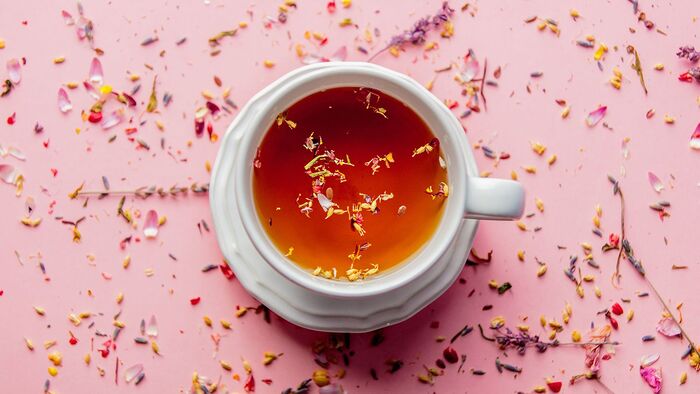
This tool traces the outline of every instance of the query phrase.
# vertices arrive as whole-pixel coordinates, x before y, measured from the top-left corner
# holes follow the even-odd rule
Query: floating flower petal
[[[650,171],[649,170],[648,175],[649,182],[654,190],[658,193],[665,188],[660,178]]]
[[[143,232],[146,238],[153,238],[157,237],[159,224],[158,221],[158,213],[154,210],[149,210],[146,215]]]
[[[607,111],[607,106],[600,106],[600,107],[593,111],[589,113],[586,119],[586,124],[590,127],[592,127],[602,120],[605,115]]]
[[[70,111],[72,108],[72,104],[64,88],[60,87],[58,93],[58,103],[59,109],[62,113],[66,113]]]
[[[137,377],[143,370],[143,365],[139,363],[132,366],[127,369],[124,376],[127,383],[129,383]]]
[[[700,150],[700,123],[698,123],[695,130],[691,136],[690,142],[689,144],[692,149]]]
[[[659,333],[668,337],[673,337],[680,336],[681,332],[680,328],[671,317],[665,317],[658,322],[656,329]]]
[[[335,205],[334,203],[323,194],[321,193],[317,193],[317,198],[319,203],[323,209],[323,210],[327,212],[331,207]]]
[[[640,368],[640,374],[642,377],[652,389],[655,394],[661,393],[662,384],[662,380],[661,376],[660,371],[652,367],[648,367],[646,368]]]
[[[90,66],[89,75],[89,81],[96,84],[101,85],[103,81],[103,71],[101,63],[98,58],[93,58]]]
[[[15,58],[8,60],[7,63],[8,79],[14,84],[18,84],[21,80],[21,73],[20,68],[21,68],[19,60]]]

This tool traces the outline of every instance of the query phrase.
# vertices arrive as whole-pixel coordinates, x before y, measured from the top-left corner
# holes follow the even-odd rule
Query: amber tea
[[[314,274],[331,279],[356,281],[384,272],[404,261],[419,250],[431,237],[441,219],[448,194],[447,175],[438,140],[425,123],[413,110],[396,99],[380,91],[359,87],[331,88],[305,97],[277,116],[261,142],[253,166],[253,194],[258,216],[268,236],[281,254]]]

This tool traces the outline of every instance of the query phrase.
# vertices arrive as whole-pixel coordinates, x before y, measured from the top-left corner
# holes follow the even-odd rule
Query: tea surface
[[[331,89],[311,95],[292,105],[273,122],[262,141],[253,164],[253,192],[258,216],[268,236],[283,255],[302,267],[329,278],[356,280],[385,271],[410,257],[430,238],[440,221],[448,192],[447,173],[440,155],[439,143],[423,120],[407,106],[387,94],[366,88],[344,87]]]

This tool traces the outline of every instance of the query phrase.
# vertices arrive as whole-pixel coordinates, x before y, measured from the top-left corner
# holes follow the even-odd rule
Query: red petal
[[[547,385],[550,390],[555,393],[559,393],[561,390],[562,386],[562,382],[558,381],[556,382],[547,382]]]
[[[622,315],[623,311],[623,309],[619,303],[615,303],[611,308],[612,313],[619,316],[620,315]]]
[[[220,269],[225,277],[229,280],[232,280],[235,276],[231,268],[225,263],[224,263],[220,265]]]

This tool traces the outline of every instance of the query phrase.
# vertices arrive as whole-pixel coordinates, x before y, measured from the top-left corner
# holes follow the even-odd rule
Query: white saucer
[[[244,133],[254,132],[247,127],[249,118],[266,99],[275,88],[291,78],[322,67],[332,67],[332,63],[320,63],[312,66],[308,66],[288,74],[267,87],[252,98],[233,121],[223,138],[211,182],[219,187],[210,189],[210,201],[217,240],[225,258],[240,282],[250,294],[278,315],[295,324],[313,330],[335,332],[367,332],[405,320],[415,314],[442,294],[458,277],[464,266],[476,232],[478,220],[464,219],[449,249],[425,274],[405,287],[398,288],[379,298],[358,299],[347,299],[325,296],[301,287],[287,279],[269,265],[253,245],[243,226],[235,199],[231,197],[233,187],[232,174],[234,158],[238,151],[238,142]],[[469,176],[479,176],[473,156],[469,153],[467,161]],[[445,106],[446,116],[453,116]],[[368,63],[366,67],[377,67]]]

